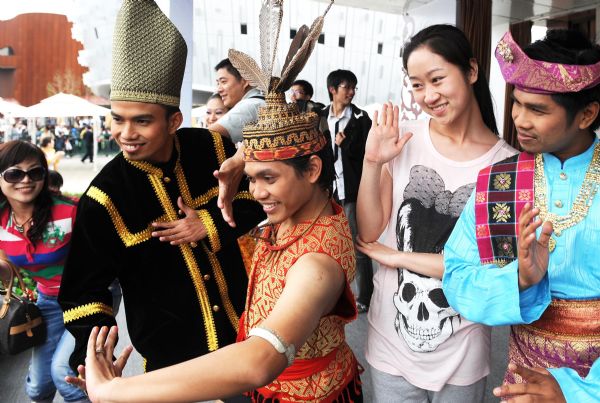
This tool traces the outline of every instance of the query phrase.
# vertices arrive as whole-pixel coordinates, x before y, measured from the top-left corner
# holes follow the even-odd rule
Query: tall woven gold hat
[[[170,106],[179,106],[181,89],[185,67],[187,48],[185,41],[175,26],[153,0],[124,0],[118,14],[114,31],[111,91],[110,97],[111,101],[130,101],[160,104]]]
[[[326,145],[326,138],[317,128],[319,117],[315,112],[301,113],[296,103],[287,104],[285,94],[305,65],[323,28],[324,18],[333,3],[332,0],[324,15],[316,18],[310,29],[305,25],[299,28],[290,46],[280,77],[273,77],[273,68],[277,51],[277,44],[283,16],[283,0],[264,0],[259,17],[261,52],[261,66],[249,56],[233,49],[229,49],[229,60],[249,83],[266,93],[266,104],[259,109],[258,120],[246,125],[243,130],[245,161],[273,161],[289,159],[316,153]]]

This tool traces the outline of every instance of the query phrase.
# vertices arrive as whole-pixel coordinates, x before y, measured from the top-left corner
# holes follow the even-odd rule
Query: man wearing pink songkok
[[[518,135],[518,140],[524,152],[482,170],[479,175],[477,185],[444,249],[445,272],[443,279],[444,292],[451,306],[467,319],[489,325],[511,325],[508,369],[503,386],[494,389],[495,395],[514,402],[600,402],[600,224],[600,143],[595,131],[600,127],[600,49],[576,31],[548,31],[546,38],[520,49],[508,32],[497,45],[496,54],[505,81],[515,85],[512,115]]]

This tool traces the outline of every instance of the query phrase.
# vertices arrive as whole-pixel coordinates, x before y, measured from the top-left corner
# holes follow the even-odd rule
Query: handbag
[[[32,347],[42,344],[46,341],[47,331],[45,324],[43,321],[40,309],[30,299],[26,292],[21,296],[15,295],[12,290],[12,286],[15,276],[22,290],[26,290],[22,277],[18,269],[12,262],[2,259],[5,267],[9,267],[11,271],[10,281],[5,289],[0,291],[0,298],[2,298],[2,305],[0,305],[0,354],[17,354]]]

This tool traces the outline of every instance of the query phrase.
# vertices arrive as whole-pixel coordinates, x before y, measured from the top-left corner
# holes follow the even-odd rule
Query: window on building
[[[380,54],[382,54],[383,47],[383,43],[379,42],[381,43],[378,43],[377,49],[377,53]]]
[[[324,33],[322,33],[319,35],[318,42],[320,44],[324,44],[325,40],[325,36]]]
[[[241,34],[243,35],[247,35],[247,24],[243,23],[240,26],[241,30]]]
[[[293,39],[297,33],[297,30],[295,29],[290,29],[290,39]]]
[[[0,56],[10,56],[14,55],[14,52],[12,48],[8,46],[6,47],[0,48]]]
[[[339,36],[338,45],[339,47],[344,48],[345,48],[345,36]]]

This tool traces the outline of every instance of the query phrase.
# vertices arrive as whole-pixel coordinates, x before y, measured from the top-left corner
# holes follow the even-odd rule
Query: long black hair
[[[434,53],[442,57],[448,62],[459,67],[466,76],[472,68],[471,64],[471,60],[475,59],[470,43],[464,33],[458,28],[454,26],[445,24],[439,24],[427,27],[423,29],[416,34],[404,45],[402,59],[403,57],[403,66],[406,71],[408,60],[413,51],[421,47],[426,47]],[[497,127],[490,90],[483,70],[479,67],[477,80],[473,85],[473,90],[484,122],[489,129],[495,134],[499,133]]]
[[[42,150],[38,147],[28,142],[18,140],[14,140],[0,145],[0,172],[4,172],[8,168],[28,160],[34,160],[40,164],[47,173],[48,169],[46,158]],[[51,216],[51,209],[53,202],[48,186],[48,175],[46,174],[43,180],[43,184],[42,189],[34,201],[33,223],[26,235],[32,242],[41,239],[45,228]],[[0,191],[0,202],[4,204],[3,208],[11,208],[4,194]]]
[[[575,65],[588,65],[600,62],[600,45],[592,44],[588,38],[578,31],[570,30],[548,30],[544,39],[535,42],[523,48],[523,51],[532,59],[548,62]],[[564,93],[551,95],[552,99],[566,110],[568,123],[570,125],[573,121],[577,113],[593,102],[600,102],[600,84],[594,87],[577,92]],[[590,131],[592,132],[600,127],[600,113],[590,127]]]

